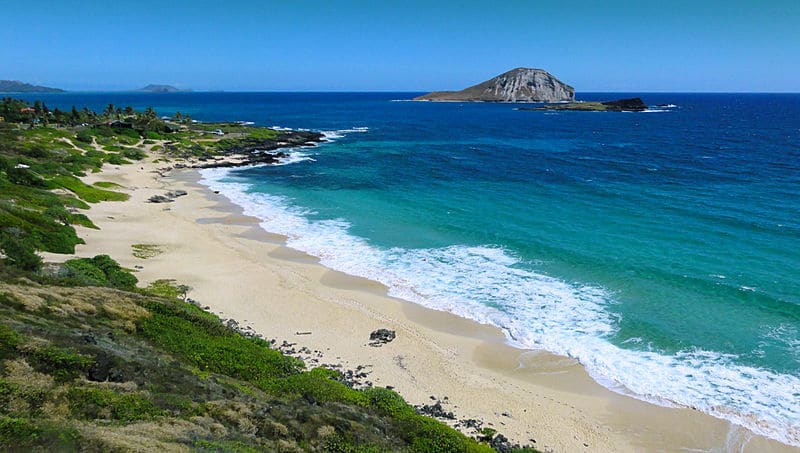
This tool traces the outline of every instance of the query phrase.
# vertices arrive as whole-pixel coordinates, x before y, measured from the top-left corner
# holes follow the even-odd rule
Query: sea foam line
[[[231,169],[204,169],[202,183],[220,192],[243,209],[246,215],[257,217],[265,230],[287,236],[286,246],[314,255],[327,267],[382,283],[389,288],[389,295],[499,327],[514,345],[523,348],[542,349],[579,360],[596,380],[607,387],[659,404],[674,404],[691,407],[746,427],[754,432],[800,447],[800,378],[736,364],[735,356],[697,349],[666,355],[655,352],[620,348],[607,339],[617,331],[618,320],[608,308],[614,301],[602,288],[575,285],[525,269],[514,255],[499,247],[454,246],[432,249],[380,249],[348,232],[350,225],[344,220],[308,220],[309,211],[292,205],[288,198],[250,191],[250,184],[229,181],[236,178]]]

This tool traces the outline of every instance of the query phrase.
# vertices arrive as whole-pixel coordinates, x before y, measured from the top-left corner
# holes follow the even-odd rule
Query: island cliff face
[[[432,92],[413,99],[423,101],[472,101],[495,102],[555,102],[574,101],[574,88],[562,82],[543,69],[517,68],[486,81],[460,91],[452,91]]]

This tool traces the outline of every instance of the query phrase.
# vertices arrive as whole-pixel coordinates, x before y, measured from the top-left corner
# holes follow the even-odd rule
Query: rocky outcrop
[[[193,168],[234,167],[257,164],[273,164],[288,156],[288,154],[281,149],[311,146],[324,141],[324,135],[318,132],[310,131],[281,131],[275,138],[253,138],[249,137],[225,141],[226,144],[218,149],[216,154],[198,157],[199,163],[192,165]],[[166,149],[170,150],[171,144],[167,142]]]
[[[608,111],[644,111],[649,107],[645,104],[641,98],[636,97],[634,98],[629,98],[611,101],[602,102],[602,104],[606,106]]]
[[[455,101],[500,102],[562,102],[574,100],[574,88],[562,82],[543,69],[517,68],[489,80],[460,91],[433,92],[413,99],[423,101]]]
[[[584,101],[556,104],[545,105],[531,108],[520,108],[517,110],[546,110],[569,111],[593,111],[616,112],[640,112],[645,110],[649,107],[643,102],[641,98],[630,98],[610,101],[598,102],[584,102]]]

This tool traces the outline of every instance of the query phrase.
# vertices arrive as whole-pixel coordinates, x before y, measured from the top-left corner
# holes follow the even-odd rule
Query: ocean
[[[163,116],[179,111],[202,121],[248,121],[258,125],[324,131],[329,141],[319,146],[295,150],[277,166],[203,170],[203,181],[261,220],[263,229],[287,236],[287,245],[320,258],[322,265],[386,284],[390,295],[501,328],[512,345],[551,351],[578,359],[599,382],[615,390],[659,404],[689,406],[800,447],[800,94],[578,93],[579,100],[607,100],[638,95],[653,108],[641,113],[614,113],[521,111],[511,104],[406,102],[415,93],[67,93],[29,96],[46,100],[49,107],[102,109],[110,102],[142,109],[151,105]]]

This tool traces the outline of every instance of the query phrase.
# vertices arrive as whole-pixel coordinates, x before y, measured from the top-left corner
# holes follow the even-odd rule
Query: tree
[[[154,107],[148,106],[145,111],[145,116],[149,119],[155,119],[157,118],[157,114],[153,108]]]
[[[135,111],[132,106],[129,105],[125,107],[124,112],[126,116],[131,116],[135,114]]]

